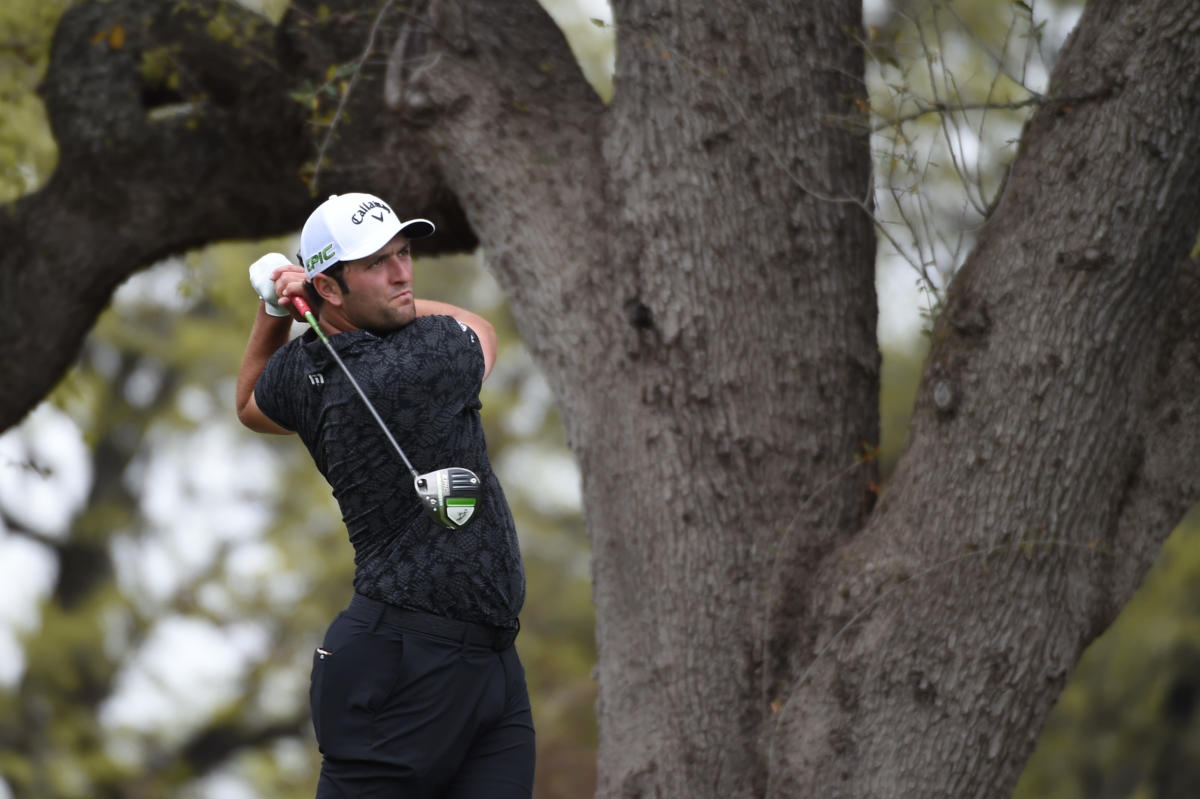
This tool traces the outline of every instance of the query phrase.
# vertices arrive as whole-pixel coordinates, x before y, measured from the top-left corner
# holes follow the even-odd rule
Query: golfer
[[[310,692],[312,720],[323,760],[317,797],[427,797],[504,799],[531,796],[535,761],[534,730],[523,668],[513,645],[524,595],[524,575],[513,518],[486,451],[478,394],[497,354],[495,330],[483,318],[452,305],[414,298],[410,241],[433,234],[434,224],[420,218],[402,222],[386,202],[367,193],[330,196],[308,219],[301,233],[300,265],[281,265],[250,277],[262,301],[239,371],[236,402],[240,421],[263,433],[297,433],[333,490],[355,553],[354,593],[348,607],[334,619],[314,656]],[[312,330],[290,341],[292,297],[305,295],[329,341],[420,473],[457,465],[477,473],[482,485],[475,514],[463,529],[446,529],[424,512],[409,472],[349,380]]]

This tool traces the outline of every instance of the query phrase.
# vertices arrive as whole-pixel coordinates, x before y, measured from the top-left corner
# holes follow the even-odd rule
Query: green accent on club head
[[[467,506],[474,507],[476,503],[475,498],[446,498],[445,502],[447,506]]]

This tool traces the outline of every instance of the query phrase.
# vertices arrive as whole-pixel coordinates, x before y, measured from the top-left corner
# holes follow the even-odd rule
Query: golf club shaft
[[[353,387],[359,395],[381,429],[415,479],[421,477],[415,469],[367,396],[334,348],[305,300],[297,295],[290,298],[296,308],[300,311],[316,334],[322,341]]]

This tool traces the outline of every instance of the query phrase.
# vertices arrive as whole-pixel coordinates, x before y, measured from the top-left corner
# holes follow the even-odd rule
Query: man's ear
[[[312,285],[324,301],[336,306],[342,305],[342,294],[341,289],[336,280],[322,273],[314,276],[312,280]]]

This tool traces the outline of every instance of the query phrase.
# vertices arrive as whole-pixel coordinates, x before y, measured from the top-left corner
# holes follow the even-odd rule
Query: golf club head
[[[451,529],[462,529],[473,517],[480,494],[481,484],[477,475],[468,469],[457,467],[449,467],[417,476],[413,482],[425,510],[438,524]]]

